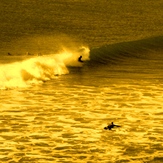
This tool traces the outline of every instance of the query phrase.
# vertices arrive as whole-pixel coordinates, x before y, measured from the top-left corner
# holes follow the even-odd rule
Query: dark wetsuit
[[[81,60],[82,56],[81,55],[78,59],[79,62],[84,62]]]
[[[115,125],[112,121],[112,123],[106,127],[104,127],[105,130],[109,129],[110,130],[115,127],[121,127],[119,125]]]

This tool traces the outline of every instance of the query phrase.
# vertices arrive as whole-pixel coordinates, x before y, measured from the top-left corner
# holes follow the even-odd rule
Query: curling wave
[[[25,87],[30,86],[33,84],[39,84],[51,79],[53,79],[60,75],[67,74],[69,73],[68,66],[73,66],[80,67],[83,65],[82,64],[78,62],[78,58],[81,54],[82,55],[84,60],[88,60],[89,58],[89,48],[83,46],[77,51],[75,51],[65,50],[60,53],[56,54],[52,54],[44,56],[40,56],[29,58],[25,60],[17,62],[6,64],[4,64],[0,65],[0,87],[1,89],[5,89],[17,87]]]

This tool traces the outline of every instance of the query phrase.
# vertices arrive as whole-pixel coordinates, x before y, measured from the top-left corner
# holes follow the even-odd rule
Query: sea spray
[[[75,49],[71,50],[73,49],[70,50],[66,48],[63,48],[62,52],[61,54],[63,55],[59,55],[61,56],[57,58],[62,58],[62,59],[64,62],[66,66],[79,67],[83,66],[83,63],[82,65],[79,61],[78,63],[78,59],[81,55],[82,56],[82,60],[85,61],[91,60],[89,58],[90,50],[89,48],[85,46],[83,46],[79,47],[80,48],[73,50]]]
[[[0,65],[0,88],[2,89],[6,89],[18,87],[25,87],[30,86],[34,84],[39,84],[52,79],[56,78],[56,76],[64,75],[69,73],[68,66],[82,67],[82,64],[78,62],[78,58],[81,54],[82,55],[84,60],[88,60],[89,58],[89,48],[82,46],[84,47],[82,47],[75,51],[68,50],[66,49],[62,50],[62,52],[56,54],[52,54],[41,56],[37,56],[21,61],[8,64],[6,64]]]

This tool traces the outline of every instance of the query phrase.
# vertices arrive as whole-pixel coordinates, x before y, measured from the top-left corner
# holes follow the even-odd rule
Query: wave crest
[[[83,46],[76,51],[67,50],[65,49],[60,53],[56,54],[52,54],[44,56],[39,56],[27,59],[20,62],[18,62],[7,64],[0,65],[0,80],[1,78],[0,84],[0,88],[2,89],[6,89],[16,87],[25,87],[30,86],[33,84],[39,84],[45,82],[45,81],[53,79],[60,75],[68,74],[69,73],[68,66],[78,66],[76,67],[82,66],[82,64],[78,62],[78,58],[81,54],[82,55],[84,60],[88,60],[89,58],[89,48]]]

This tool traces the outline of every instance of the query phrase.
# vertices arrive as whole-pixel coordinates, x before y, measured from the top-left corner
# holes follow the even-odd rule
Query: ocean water
[[[161,0],[151,1],[147,0],[143,1],[126,0],[122,1],[118,0],[92,0],[88,1],[84,0],[49,0],[45,1],[37,0],[18,0],[12,1],[1,0],[0,5],[0,11],[1,15],[0,20],[0,75],[0,162],[7,163],[40,163],[44,162],[49,163],[92,163],[96,162],[103,163],[159,163],[163,162],[163,147],[162,143],[163,137],[163,103],[163,33],[162,29],[163,25],[163,3]],[[105,130],[103,128],[112,122],[121,126],[121,127]],[[82,56],[83,63],[78,62],[78,56]]]

